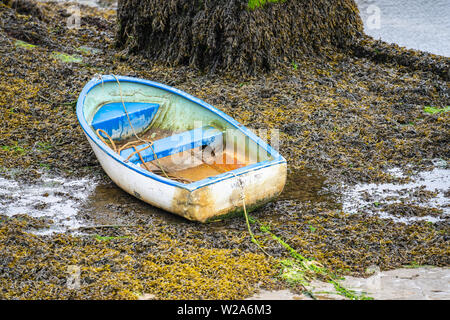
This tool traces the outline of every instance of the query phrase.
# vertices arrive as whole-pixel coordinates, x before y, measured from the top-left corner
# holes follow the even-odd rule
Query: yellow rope
[[[102,132],[109,140],[112,145],[112,147],[113,151],[117,153],[117,149],[113,140],[108,134],[107,132],[101,129],[97,129],[96,132],[97,135],[103,143],[107,144],[103,137],[101,136],[99,132]]]
[[[145,150],[149,148],[151,146],[149,145],[146,146],[138,150],[135,146],[131,147],[135,149],[135,151],[129,155],[125,161],[127,161],[133,156],[136,154],[138,154],[140,158],[144,165],[146,165],[146,164],[143,159],[140,153],[140,152]]]

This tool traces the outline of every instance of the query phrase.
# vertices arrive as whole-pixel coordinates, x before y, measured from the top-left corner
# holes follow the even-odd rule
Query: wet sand
[[[366,278],[347,277],[342,283],[345,287],[356,292],[363,293],[377,300],[450,300],[450,268],[422,267],[413,267],[393,270],[384,272],[377,271],[377,274]],[[313,281],[308,288],[310,294],[296,294],[286,289],[284,290],[272,291],[263,290],[256,295],[252,296],[248,300],[341,300],[346,299],[338,294],[331,284],[318,281]]]

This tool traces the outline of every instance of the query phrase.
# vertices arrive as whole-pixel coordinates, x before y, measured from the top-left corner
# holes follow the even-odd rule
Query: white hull
[[[237,176],[231,175],[224,179],[191,191],[187,189],[165,183],[144,175],[114,159],[98,146],[90,137],[86,135],[91,146],[102,167],[107,174],[117,185],[130,194],[154,206],[179,215],[191,220],[202,222],[219,219],[223,216],[243,210],[242,194],[245,194],[245,203],[247,210],[271,200],[282,192],[286,179],[286,162],[276,164],[242,173]]]

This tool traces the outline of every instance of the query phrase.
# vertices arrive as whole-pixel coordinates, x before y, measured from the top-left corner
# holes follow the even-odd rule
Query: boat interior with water
[[[89,124],[98,137],[126,162],[134,163],[144,169],[173,180],[187,184],[263,161],[272,160],[272,156],[263,148],[235,126],[215,113],[192,101],[173,93],[169,93],[159,88],[122,82],[119,89],[117,83],[109,82],[92,90],[104,90],[105,101],[89,100],[89,96],[94,97],[99,95],[88,95],[85,105],[84,114]]]

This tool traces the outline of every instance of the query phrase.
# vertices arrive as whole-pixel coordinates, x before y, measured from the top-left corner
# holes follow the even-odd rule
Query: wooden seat
[[[153,154],[156,154],[157,158],[161,158],[198,147],[209,145],[222,139],[222,132],[219,130],[212,127],[202,127],[170,136],[153,142],[153,149],[147,146],[150,144],[143,144],[135,147],[131,147],[121,151],[120,155],[129,161],[136,164],[141,164],[142,162],[138,154],[131,155],[138,150],[144,149],[139,152],[145,163],[156,159]]]

